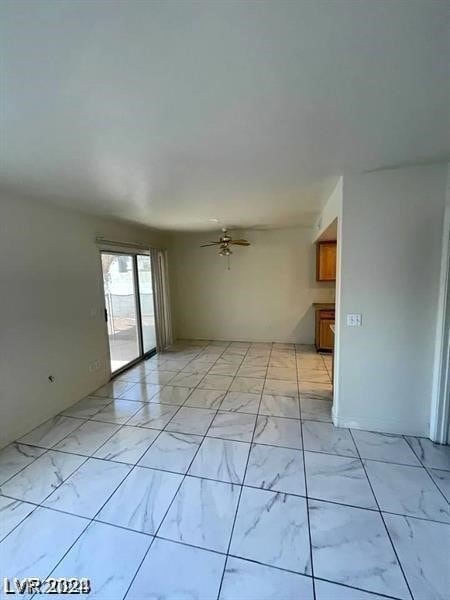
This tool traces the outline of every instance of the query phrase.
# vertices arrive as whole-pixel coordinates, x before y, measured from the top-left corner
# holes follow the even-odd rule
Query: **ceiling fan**
[[[232,253],[230,246],[231,245],[249,246],[250,242],[244,239],[233,240],[231,236],[228,232],[226,228],[222,228],[223,235],[219,237],[219,241],[210,241],[200,246],[201,247],[205,247],[217,245],[220,247],[219,256],[227,256],[229,257]]]

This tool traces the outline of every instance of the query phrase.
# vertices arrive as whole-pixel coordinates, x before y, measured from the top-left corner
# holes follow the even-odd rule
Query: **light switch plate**
[[[347,314],[347,320],[346,318],[347,326],[351,327],[360,326],[362,325],[362,315],[360,314]]]

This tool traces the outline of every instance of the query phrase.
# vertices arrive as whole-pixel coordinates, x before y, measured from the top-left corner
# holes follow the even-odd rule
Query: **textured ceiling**
[[[216,229],[220,226],[280,226],[312,222],[338,175],[398,164],[439,159],[450,153],[448,2],[430,0],[317,0],[238,2],[95,1],[0,0],[1,135],[0,188],[88,212],[114,216],[166,229],[183,230]]]

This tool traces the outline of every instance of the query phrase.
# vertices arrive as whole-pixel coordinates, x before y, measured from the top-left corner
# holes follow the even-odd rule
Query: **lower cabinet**
[[[315,343],[317,351],[332,351],[334,346],[334,335],[329,325],[334,325],[335,321],[335,311],[328,309],[317,309],[315,319]]]

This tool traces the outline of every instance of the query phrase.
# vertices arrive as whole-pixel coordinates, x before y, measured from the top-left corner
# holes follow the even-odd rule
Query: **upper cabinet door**
[[[318,242],[316,246],[316,277],[317,281],[336,281],[336,242],[332,241],[333,242]]]

